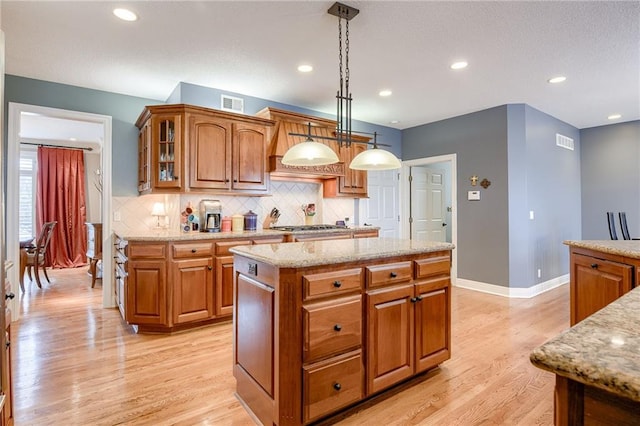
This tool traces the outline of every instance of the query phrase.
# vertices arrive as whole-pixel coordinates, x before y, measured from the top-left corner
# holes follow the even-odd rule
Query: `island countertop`
[[[196,231],[188,232],[184,232],[177,230],[148,230],[144,232],[115,232],[117,235],[126,240],[133,241],[183,241],[198,240],[221,239],[229,239],[253,237],[262,237],[286,235],[325,234],[342,234],[350,232],[368,231],[379,230],[379,227],[367,226],[354,226],[347,228],[312,230],[285,231],[273,229],[259,229],[255,231],[227,232],[202,232]]]
[[[536,349],[530,355],[531,362],[538,367],[575,381],[602,389],[634,401],[640,401],[640,331],[637,320],[640,309],[640,288],[636,288],[628,293]],[[595,244],[606,243],[599,241]]]
[[[322,265],[326,264],[387,258],[391,256],[425,253],[453,249],[454,245],[450,243],[387,238],[366,238],[362,239],[331,241],[315,241],[280,244],[271,244],[233,247],[230,252],[279,267],[304,267]]]
[[[618,255],[636,259],[640,259],[640,240],[568,240],[563,242],[564,244],[571,247],[587,249],[607,253],[614,255]]]

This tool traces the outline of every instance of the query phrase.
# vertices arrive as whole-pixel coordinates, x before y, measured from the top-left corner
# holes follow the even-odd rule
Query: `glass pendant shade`
[[[373,149],[369,149],[362,152],[355,157],[350,164],[349,168],[357,170],[388,170],[401,168],[401,161],[391,153],[385,150],[374,147]]]
[[[295,145],[289,149],[282,158],[281,162],[285,165],[297,166],[324,165],[336,163],[339,161],[337,154],[328,146],[318,142],[313,141],[311,138],[307,138],[307,140],[301,143]]]

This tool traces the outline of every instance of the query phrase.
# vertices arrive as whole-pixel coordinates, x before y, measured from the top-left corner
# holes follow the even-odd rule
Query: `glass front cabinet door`
[[[152,147],[151,152],[152,174],[152,179],[156,188],[173,189],[181,189],[183,178],[182,161],[181,157],[182,153],[182,116],[171,114],[161,114],[152,117]]]

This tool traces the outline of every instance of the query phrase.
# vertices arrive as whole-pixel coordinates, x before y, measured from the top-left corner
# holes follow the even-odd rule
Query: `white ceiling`
[[[361,11],[350,23],[350,63],[354,118],[402,129],[507,103],[525,103],[581,129],[611,123],[606,117],[614,113],[622,114],[620,121],[640,120],[640,2],[553,1],[519,2],[344,1]],[[126,1],[114,2],[2,1],[0,8],[6,43],[6,73],[164,101],[180,81],[249,95],[335,114],[335,94],[338,87],[338,41],[337,18],[326,13],[333,1],[255,1],[211,2]],[[110,11],[117,6],[125,6],[135,11],[141,19],[132,23],[117,20]],[[448,65],[461,58],[469,62],[468,69],[453,71]],[[295,70],[300,63],[312,63],[315,71],[304,75]],[[566,75],[566,83],[551,85],[546,80],[557,75]],[[391,89],[394,95],[385,99],[378,96],[380,89]]]

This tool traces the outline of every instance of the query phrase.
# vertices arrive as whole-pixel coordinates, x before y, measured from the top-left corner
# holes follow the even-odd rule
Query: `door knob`
[[[13,299],[15,296],[16,295],[12,292],[10,292],[5,294],[5,299]]]
[[[442,225],[442,227],[446,227],[447,225],[448,224],[443,222]]]

